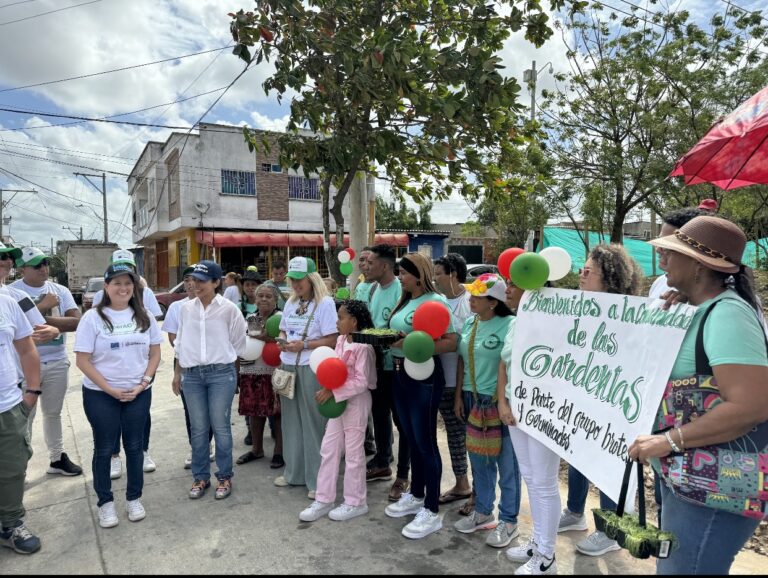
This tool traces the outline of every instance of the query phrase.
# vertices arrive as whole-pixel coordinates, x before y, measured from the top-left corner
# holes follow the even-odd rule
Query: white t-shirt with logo
[[[144,287],[142,295],[143,304],[149,313],[156,318],[163,315],[153,291],[148,287]],[[95,307],[103,300],[104,290],[102,289],[95,294],[93,299],[92,306]]]
[[[46,295],[51,292],[56,293],[59,299],[59,306],[52,308],[50,315],[56,317],[64,317],[68,311],[78,309],[73,297],[69,290],[65,287],[59,284],[48,281],[39,287],[31,287],[25,283],[20,279],[11,284],[9,287],[20,290],[29,295],[36,304]],[[38,345],[38,352],[42,363],[67,359],[67,354],[65,344],[66,338],[63,332],[58,338]]]
[[[19,378],[17,366],[18,357],[13,342],[27,337],[31,335],[33,331],[32,327],[20,308],[12,298],[6,295],[0,295],[0,413],[7,411],[17,405],[22,400],[22,391],[18,388]]]
[[[96,310],[89,310],[81,319],[76,333],[74,351],[79,352],[91,353],[91,362],[111,387],[122,389],[130,389],[140,384],[142,378],[145,374],[149,358],[150,345],[159,345],[162,341],[162,336],[155,319],[150,316],[150,328],[142,334],[133,318],[133,310],[129,308],[119,311],[104,307],[104,312],[112,322],[113,328],[111,332]],[[100,387],[84,375],[84,388],[101,391]]]
[[[315,302],[309,303],[306,313],[298,315],[297,310],[299,303],[299,299],[294,299],[286,302],[281,319],[280,330],[285,332],[287,341],[302,340],[310,315],[315,314],[309,326],[305,340],[314,340],[329,335],[338,333],[337,324],[338,318],[334,299],[326,295],[317,305],[315,311]],[[280,357],[283,364],[291,366],[296,365],[297,353],[283,351]],[[312,350],[303,350],[300,357],[299,365],[308,365]]]
[[[465,322],[472,314],[470,309],[469,300],[471,295],[469,291],[466,291],[456,298],[446,300],[456,327],[459,328],[463,327]],[[457,370],[459,353],[455,351],[440,354],[440,358],[445,378],[445,387],[450,388],[455,388],[457,380]]]

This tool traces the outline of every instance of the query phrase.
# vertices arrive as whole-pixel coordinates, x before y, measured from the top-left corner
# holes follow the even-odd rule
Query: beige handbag
[[[295,391],[295,383],[296,373],[282,369],[275,369],[272,375],[271,381],[274,392],[289,399],[293,399]],[[308,333],[308,329],[313,319],[317,304],[316,304],[309,318],[302,336],[302,341],[305,340]],[[297,369],[301,355],[301,350],[297,354],[295,366]]]

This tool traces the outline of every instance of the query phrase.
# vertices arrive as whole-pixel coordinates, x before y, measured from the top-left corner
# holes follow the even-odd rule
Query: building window
[[[319,179],[313,178],[306,178],[298,176],[289,176],[289,199],[306,200],[320,200],[319,187]]]
[[[262,172],[281,173],[282,173],[282,169],[280,165],[278,164],[262,163],[261,168],[262,166]]]
[[[221,170],[221,181],[222,185],[221,192],[226,195],[256,196],[255,183],[255,172],[243,171]]]

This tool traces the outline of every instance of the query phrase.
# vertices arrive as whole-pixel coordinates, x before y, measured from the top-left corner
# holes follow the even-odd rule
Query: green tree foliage
[[[503,193],[504,167],[510,167],[517,147],[525,138],[517,134],[520,86],[514,79],[502,77],[499,53],[510,34],[523,31],[528,40],[539,46],[552,34],[541,0],[503,0],[494,4],[476,0],[400,0],[393,2],[362,0],[260,0],[254,10],[232,13],[231,30],[236,44],[234,53],[248,63],[269,60],[276,68],[263,84],[264,91],[276,94],[277,99],[291,98],[288,132],[278,139],[283,164],[321,174],[321,191],[324,201],[324,234],[328,246],[330,232],[329,211],[334,217],[338,240],[343,230],[342,204],[358,171],[368,171],[388,180],[395,194],[407,195],[418,202],[447,196],[454,190],[470,198]],[[565,0],[548,0],[549,9],[578,8],[584,3]],[[338,246],[327,249],[326,258],[336,276]],[[244,133],[251,149],[264,145],[247,128]]]
[[[400,200],[399,205],[394,201],[388,203],[380,197],[376,197],[376,229],[428,230],[432,229],[430,214],[432,207],[432,203],[426,202],[419,206],[418,212],[412,208],[408,208],[404,200]]]
[[[694,204],[704,197],[720,197],[711,186],[683,187],[682,179],[666,179],[676,160],[700,139],[714,122],[768,82],[765,53],[758,50],[767,33],[759,14],[728,7],[704,28],[697,25],[687,11],[669,12],[632,8],[632,15],[623,17],[595,2],[586,13],[572,14],[562,32],[573,72],[558,76],[560,90],[546,95],[542,118],[550,135],[547,146],[555,161],[554,186],[549,195],[550,205],[575,220],[579,213],[592,230],[608,230],[612,242],[621,242],[624,219],[635,209],[650,206],[661,213],[670,208]]]

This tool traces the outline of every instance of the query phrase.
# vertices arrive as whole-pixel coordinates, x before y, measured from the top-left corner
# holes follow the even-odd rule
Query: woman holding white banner
[[[727,574],[736,555],[768,513],[764,465],[768,460],[768,368],[767,341],[757,314],[758,307],[749,269],[741,263],[747,236],[734,224],[719,217],[699,216],[672,234],[650,242],[665,256],[668,284],[689,298],[689,303],[698,307],[678,354],[657,418],[658,434],[638,437],[629,448],[629,458],[645,462],[652,458],[654,469],[663,477],[661,529],[676,534],[680,547],[667,558],[657,561],[657,574]],[[694,475],[682,477],[674,473],[697,463]],[[702,392],[706,392],[706,407],[700,407]]]

